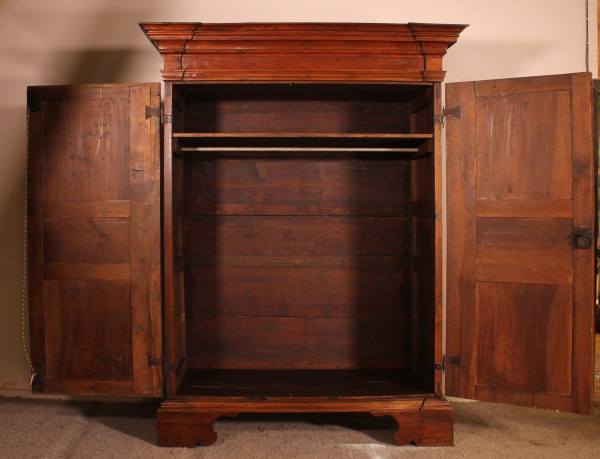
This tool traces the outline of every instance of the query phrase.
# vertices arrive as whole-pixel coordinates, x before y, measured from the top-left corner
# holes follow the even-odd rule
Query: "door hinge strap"
[[[166,123],[172,123],[173,118],[172,115],[165,115],[163,114],[163,110],[159,107],[151,107],[146,105],[145,108],[146,119],[150,118],[151,117],[160,117],[163,122]]]
[[[460,120],[461,116],[460,106],[456,106],[455,108],[449,109],[443,108],[442,111],[442,115],[440,116],[435,116],[433,117],[434,123],[440,123],[444,126],[446,117],[454,117]]]
[[[434,369],[436,370],[440,370],[445,371],[448,365],[450,364],[460,366],[461,362],[461,356],[451,356],[443,355],[442,363],[434,363]]]
[[[163,357],[154,357],[150,355],[148,355],[148,367],[155,366],[162,366],[163,364]]]

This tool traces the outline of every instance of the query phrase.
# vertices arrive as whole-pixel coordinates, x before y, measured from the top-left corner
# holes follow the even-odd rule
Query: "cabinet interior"
[[[432,393],[435,318],[433,85],[421,84],[173,84],[172,108],[173,118],[173,256],[181,271],[174,282],[179,306],[175,343],[188,368],[177,390],[178,395],[285,396],[379,396]]]

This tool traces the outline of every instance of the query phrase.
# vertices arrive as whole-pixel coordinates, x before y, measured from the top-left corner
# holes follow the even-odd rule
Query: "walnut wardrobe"
[[[364,412],[395,417],[399,426],[394,438],[399,444],[452,445],[453,411],[443,395],[584,413],[592,410],[595,205],[591,76],[587,73],[446,84],[444,105],[442,58],[465,26],[440,24],[258,24],[144,23],[140,26],[164,58],[164,104],[159,83],[28,87],[28,222],[30,343],[37,392],[49,393],[164,397],[158,416],[158,445],[185,446],[215,443],[214,420],[244,412]]]

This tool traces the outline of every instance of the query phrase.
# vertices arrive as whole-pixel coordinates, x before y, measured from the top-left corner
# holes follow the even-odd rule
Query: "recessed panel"
[[[568,286],[504,283],[489,283],[479,282],[477,288],[477,385],[508,389],[512,391],[549,393],[553,394],[570,395],[572,384],[572,287]]]
[[[44,282],[44,305],[47,379],[52,380],[132,380],[131,313],[129,280],[54,280]]]
[[[572,220],[567,218],[477,218],[477,264],[505,264],[529,266],[572,266],[572,249],[573,245],[572,232]]]
[[[125,200],[129,199],[129,99],[95,99],[51,101],[43,103],[44,157],[44,200],[48,202],[65,201],[86,201]]]
[[[548,91],[494,95],[477,97],[477,119],[482,121],[477,123],[477,195],[479,199],[570,199],[572,195],[571,107],[570,91]]]
[[[130,224],[128,218],[70,218],[68,219],[53,219],[44,221],[44,236],[43,241],[45,262],[130,262]]]

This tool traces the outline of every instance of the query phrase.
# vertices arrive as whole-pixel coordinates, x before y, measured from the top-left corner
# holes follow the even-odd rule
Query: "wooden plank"
[[[94,279],[103,280],[130,280],[130,267],[129,263],[45,263],[44,268],[44,278],[47,280],[90,280]]]
[[[570,286],[502,283],[483,283],[478,283],[478,330],[480,338],[477,343],[477,384],[523,391],[552,393],[568,396],[572,390],[573,321],[572,309],[572,290]],[[527,314],[523,314],[522,304],[527,304]]]
[[[595,253],[594,242],[589,250],[573,250],[574,283],[573,288],[574,341],[573,380],[573,400],[572,411],[588,415],[592,411],[594,362],[594,327],[593,312],[595,296]],[[573,227],[591,228],[592,234],[596,235],[594,175],[595,171],[594,162],[592,115],[592,90],[591,75],[587,73],[573,75],[572,107],[578,107],[573,112],[572,122],[573,142],[573,196],[574,204]]]
[[[49,86],[41,87],[41,92],[44,100],[55,101],[73,100],[100,99],[129,99],[129,84],[96,84],[92,85],[80,85],[58,86]]]
[[[42,108],[44,122],[44,172],[43,177],[44,197],[47,202],[125,200],[129,199],[128,161],[129,157],[129,99],[111,99],[93,100],[76,98],[62,101],[44,102]],[[69,92],[68,87],[63,87],[64,91]]]
[[[518,264],[493,264],[477,263],[477,281],[488,282],[513,282],[511,283],[569,285],[573,285],[573,268],[570,266],[548,266],[544,265],[534,266],[525,266]]]
[[[477,217],[491,217],[504,218],[513,217],[548,218],[571,218],[573,215],[573,201],[568,199],[554,200],[500,200],[482,199],[477,201]]]
[[[445,314],[443,300],[444,302],[444,236],[445,232],[444,223],[445,212],[447,208],[444,198],[444,176],[446,172],[444,168],[444,153],[442,149],[442,126],[438,123],[434,123],[433,164],[434,193],[433,197],[434,207],[434,268],[434,315],[433,319],[434,329],[434,343],[433,352],[434,364],[442,359],[444,350],[444,318]],[[433,108],[435,116],[442,116],[442,83],[437,83],[433,87],[434,91]],[[438,370],[434,375],[434,392],[438,395],[443,395],[443,375]],[[427,196],[427,192],[421,191],[419,196]]]
[[[177,132],[173,133],[173,138],[227,138],[231,137],[252,138],[280,138],[284,137],[297,138],[331,138],[338,139],[356,138],[360,139],[364,138],[383,139],[433,139],[433,134],[423,133],[361,133],[345,132],[341,133],[321,132],[251,132],[242,131],[238,132]],[[242,105],[244,110],[240,113],[247,114],[249,101]],[[285,101],[286,110],[290,109],[289,108],[290,101]],[[320,102],[323,104],[331,105],[331,102]],[[219,108],[224,108],[221,101]],[[241,125],[246,128],[246,123]],[[343,112],[346,116],[348,112]],[[294,116],[299,116],[296,112]]]
[[[370,268],[399,268],[403,266],[410,266],[411,261],[410,257],[396,256],[304,256],[300,257],[292,255],[286,256],[226,256],[216,253],[217,254],[185,259],[185,265],[192,267],[247,268],[351,268],[355,267]],[[183,267],[184,257],[178,257],[176,261],[176,273]]]
[[[44,220],[43,236],[44,240],[44,258],[46,262],[104,262],[108,263],[123,262],[129,262],[129,256],[130,242],[129,238],[130,224],[129,219],[123,218],[70,218],[68,219],[60,219]]]
[[[173,130],[182,130],[185,119],[185,113],[177,113],[173,105],[179,93],[168,81],[165,85],[165,96],[164,109],[165,115],[173,115],[173,123],[164,123],[163,186],[164,197],[163,202],[163,234],[164,297],[165,343],[164,349],[165,355],[165,387],[167,396],[173,396],[184,376],[187,367],[186,354],[186,337],[183,246],[183,211],[184,163],[183,159],[175,156],[178,151],[178,147],[172,136]],[[181,107],[184,100],[179,95]]]
[[[104,381],[100,380],[96,381],[82,380],[50,380],[46,382],[45,393],[49,393],[85,395],[134,395],[133,381]]]
[[[297,89],[281,86],[275,98],[258,97],[245,94],[241,98],[231,95],[219,100],[207,100],[203,98],[189,98],[186,111],[186,132],[175,132],[174,137],[222,137],[253,137],[342,138],[353,137],[357,138],[402,139],[425,139],[433,137],[425,131],[422,136],[408,134],[408,104],[394,94],[390,94],[386,100],[372,98],[363,100],[341,99],[334,95],[321,93],[316,89],[303,88],[303,94],[298,96]],[[215,125],[214,113],[218,113],[218,124]]]
[[[532,200],[557,200],[570,199],[572,195],[571,126],[571,95],[569,91],[546,91],[536,93],[518,93],[485,97],[477,97],[477,119],[482,121],[477,124],[477,199]]]
[[[131,350],[132,336],[129,291],[129,282],[121,280],[52,280],[44,282],[44,313],[46,328],[45,339],[47,378],[53,380],[129,380],[133,379]]]
[[[198,316],[188,316],[188,357],[191,365],[198,360],[207,368],[252,369],[305,369],[400,368],[406,365],[408,336],[400,331],[404,327],[402,317],[392,322],[387,318],[365,318],[359,322],[354,318],[259,317],[253,317],[251,321],[247,316],[221,316],[218,321]]]
[[[134,390],[136,394],[151,395],[161,395],[163,387],[162,367],[158,365],[148,366],[148,356],[158,358],[162,357],[161,269],[160,194],[160,123],[158,117],[145,118],[145,106],[160,108],[160,84],[147,84],[130,88],[130,178],[131,222],[130,226],[131,290],[132,350],[133,362]]]
[[[572,220],[565,218],[477,218],[477,262],[487,264],[515,264],[515,260],[519,260],[519,264],[526,266],[572,266]]]
[[[571,90],[572,85],[571,78],[571,74],[544,76],[543,84],[540,84],[540,77],[535,77],[513,78],[493,80],[479,81],[474,82],[476,96],[494,95],[520,93],[543,92],[550,91]]]
[[[461,355],[461,366],[448,365],[445,375],[445,394],[472,399],[474,395],[471,378],[475,376],[475,348],[476,304],[475,287],[476,277],[476,161],[475,104],[474,83],[456,83],[446,85],[446,107],[452,108],[461,106],[461,120],[449,117],[447,121],[447,212],[448,227],[447,232],[447,290],[446,323],[446,354],[450,356]]]
[[[213,317],[216,325],[223,316],[235,315],[253,317],[271,316],[284,317],[323,317],[388,318],[392,321],[402,322],[402,317],[408,313],[409,300],[410,264],[395,269],[385,268],[315,268],[309,269],[253,268],[188,268],[185,272],[185,284],[187,317],[198,316],[205,318]]]
[[[114,200],[112,201],[70,201],[44,202],[44,218],[96,218],[119,217],[130,217],[130,204],[129,200]]]
[[[165,366],[175,368],[179,362],[178,349],[179,335],[177,325],[175,307],[176,302],[175,297],[178,287],[175,281],[176,272],[174,268],[175,258],[177,254],[174,250],[174,216],[173,163],[174,159],[173,152],[173,123],[163,123],[163,169],[162,173],[163,209],[163,254],[163,278],[164,302],[164,321],[165,341],[164,352]],[[165,391],[167,396],[173,396],[179,384],[174,371],[165,372]],[[173,115],[173,84],[167,81],[165,88],[164,115]]]
[[[226,159],[189,161],[186,165],[185,214],[190,215],[357,215],[408,216],[410,211],[409,182],[408,177],[409,163],[405,161],[376,159],[315,159],[311,161],[300,159],[280,161],[266,160],[244,160]]]
[[[429,394],[419,378],[408,371],[396,370],[282,370],[276,371],[262,370],[195,370],[191,369],[177,393],[177,397],[188,396],[204,397],[209,396],[223,396],[268,398],[273,397],[323,397],[366,396],[370,397],[385,396],[412,396]]]
[[[359,254],[367,256],[397,256],[408,255],[410,248],[410,219],[399,217],[333,217],[305,216],[292,218],[279,216],[220,216],[218,217],[187,217],[184,222],[186,232],[185,236],[186,256],[191,258],[209,256],[215,253],[215,247],[219,247],[219,254],[225,256],[283,256],[292,255],[297,257],[310,256],[343,256]]]
[[[162,403],[175,407],[184,407],[223,412],[253,412],[274,413],[278,412],[295,413],[320,412],[327,413],[354,412],[365,412],[371,410],[383,413],[392,413],[396,411],[405,411],[420,410],[428,400],[438,400],[448,404],[442,397],[429,396],[405,397],[342,397],[338,398],[324,397],[275,397],[264,400],[260,400],[245,398],[234,399],[223,397],[209,397],[205,399],[187,400],[170,400]]]
[[[476,396],[478,400],[498,403],[511,404],[523,406],[529,406],[542,409],[551,409],[557,411],[572,412],[572,397],[558,394],[550,394],[546,392],[522,391],[500,387],[493,387],[480,384],[476,384]]]

